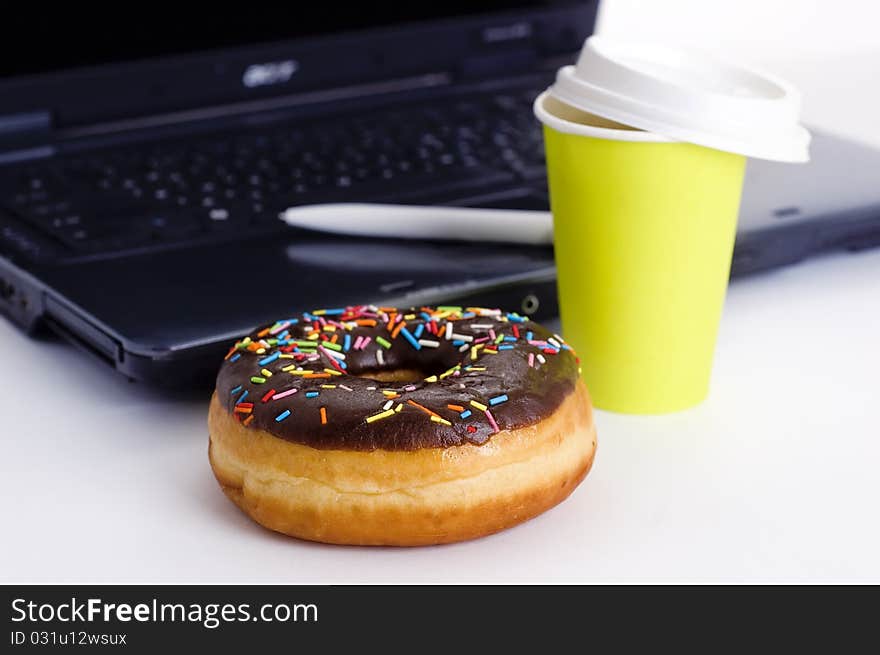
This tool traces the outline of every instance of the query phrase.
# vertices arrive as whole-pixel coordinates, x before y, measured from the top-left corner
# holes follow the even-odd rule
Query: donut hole
[[[401,368],[397,369],[381,369],[362,371],[355,376],[383,382],[416,383],[423,380],[433,374],[414,368]]]
[[[371,353],[352,351],[347,361],[347,374],[387,384],[417,384],[433,376],[439,377],[456,365],[461,364],[463,355],[450,341],[444,339],[438,347],[433,348],[411,349],[408,344],[383,351],[383,357],[377,357]]]

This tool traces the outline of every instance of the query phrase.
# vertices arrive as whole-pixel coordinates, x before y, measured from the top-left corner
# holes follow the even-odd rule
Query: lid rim
[[[578,123],[561,118],[549,112],[543,105],[544,100],[552,95],[549,88],[538,96],[533,103],[533,113],[541,123],[563,133],[609,140],[648,143],[669,143],[676,142],[676,139],[655,132],[638,129],[634,130],[625,130],[587,125]]]
[[[780,142],[770,141],[770,145],[763,145],[743,139],[741,135],[724,132],[714,133],[708,130],[691,128],[679,122],[655,122],[624,111],[599,104],[592,104],[588,107],[583,105],[575,105],[566,97],[560,97],[551,90],[547,90],[549,94],[561,101],[577,109],[590,112],[607,119],[636,127],[646,133],[652,133],[666,137],[671,141],[684,141],[711,148],[732,152],[750,157],[780,161],[803,162],[809,161],[808,147],[810,140],[809,131],[798,125],[788,127],[793,133],[791,137]],[[769,143],[765,137],[764,144]]]
[[[570,73],[573,66],[565,66],[559,70],[553,87],[556,96],[559,97],[564,93],[567,99],[567,103],[587,111],[591,111],[580,106],[580,98],[576,92],[581,91],[580,97],[599,97],[623,103],[631,103],[651,111],[664,113],[673,116],[681,113],[655,103],[649,103],[642,99],[613,90],[597,86]],[[775,124],[788,126],[792,125],[791,112],[787,112],[790,116],[784,116],[762,117],[763,123],[771,125]],[[740,114],[728,117],[727,123],[740,125],[744,128],[752,128],[754,119],[748,120],[737,120]],[[699,116],[692,119],[700,121]]]
[[[800,95],[795,87],[784,80],[756,69],[674,47],[611,41],[596,35],[587,38],[576,65],[560,67],[553,85],[538,98],[542,101],[547,94],[572,107],[675,141],[684,141],[715,149],[757,158],[794,162],[809,161],[810,134],[800,123]],[[542,109],[536,99],[535,113]]]

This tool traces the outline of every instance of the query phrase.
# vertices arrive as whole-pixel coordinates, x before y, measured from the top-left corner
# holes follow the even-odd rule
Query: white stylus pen
[[[332,203],[290,207],[280,214],[280,218],[292,226],[329,233],[373,237],[388,237],[410,239],[445,239],[463,241],[484,241],[540,245],[552,244],[552,214],[544,211],[469,208],[356,203]]]

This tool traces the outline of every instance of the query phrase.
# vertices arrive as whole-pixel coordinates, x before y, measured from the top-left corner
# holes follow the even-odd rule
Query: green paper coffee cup
[[[555,85],[535,101],[535,113],[543,124],[554,235],[562,332],[581,358],[582,372],[596,407],[624,413],[651,414],[677,411],[699,404],[708,393],[717,333],[728,280],[747,155],[804,161],[809,136],[797,123],[797,111],[774,103],[778,122],[790,128],[769,138],[762,128],[731,124],[719,97],[725,81],[736,70],[741,118],[750,114],[746,109],[766,95],[788,90],[781,82],[721,65],[709,79],[705,62],[684,73],[681,53],[645,54],[641,48],[617,48],[595,38],[588,40],[577,66],[561,69]],[[756,97],[742,101],[750,87]]]

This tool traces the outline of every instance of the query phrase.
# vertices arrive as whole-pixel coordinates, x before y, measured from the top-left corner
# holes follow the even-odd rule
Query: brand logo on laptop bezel
[[[530,22],[522,21],[501,25],[496,25],[487,27],[482,30],[482,38],[485,43],[493,43],[510,41],[514,40],[529,39],[533,34],[533,27]]]
[[[242,83],[245,88],[252,88],[283,84],[289,82],[300,67],[299,61],[292,59],[253,64],[248,66],[245,70],[242,76]]]

